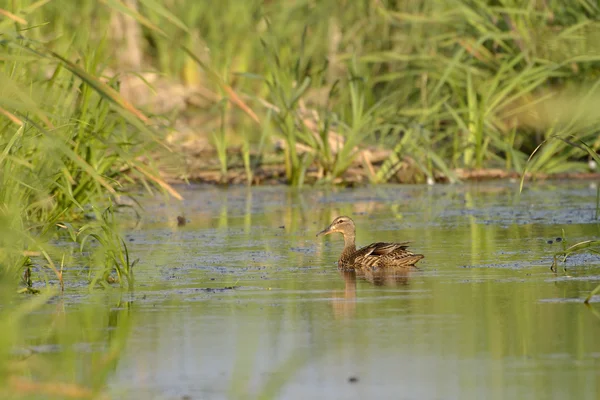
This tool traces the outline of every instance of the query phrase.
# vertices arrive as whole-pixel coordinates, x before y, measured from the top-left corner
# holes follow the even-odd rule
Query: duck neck
[[[355,234],[353,233],[351,234],[344,234],[344,248],[340,257],[340,261],[345,259],[350,258],[350,256],[356,252],[355,239]]]

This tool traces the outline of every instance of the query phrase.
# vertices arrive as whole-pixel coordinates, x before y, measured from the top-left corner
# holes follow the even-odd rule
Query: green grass
[[[107,63],[116,68],[119,64],[118,38],[107,36],[111,13],[129,14],[141,33],[135,44],[144,57],[140,70],[155,70],[192,88],[202,87],[214,93],[214,107],[198,110],[215,121],[198,128],[200,134],[212,137],[222,174],[226,174],[232,158],[226,154],[234,147],[239,147],[248,177],[250,155],[273,149],[258,149],[266,125],[285,142],[284,158],[287,182],[298,187],[306,181],[308,169],[316,169],[321,182],[331,182],[342,176],[353,163],[361,161],[361,149],[369,147],[391,149],[390,161],[377,166],[370,178],[374,183],[394,179],[394,166],[409,156],[427,177],[444,176],[452,181],[453,168],[500,168],[521,173],[528,156],[544,139],[574,135],[597,150],[600,146],[593,128],[598,121],[597,68],[600,52],[593,38],[599,10],[585,1],[511,2],[494,5],[490,2],[424,2],[392,1],[355,3],[351,7],[335,1],[313,2],[306,0],[292,2],[224,1],[218,7],[206,2],[139,0],[136,11],[116,0],[95,8],[90,0],[83,0],[80,8],[64,8],[52,0],[30,14],[31,24],[46,24],[26,32],[37,39],[50,38],[54,49],[79,49],[104,40],[109,43],[103,54],[115,57]],[[531,172],[553,173],[585,170],[585,160],[564,143],[556,142],[540,151],[529,165]],[[78,23],[96,28],[81,35],[72,35]],[[336,150],[329,143],[339,143],[338,134],[345,140]],[[578,107],[568,93],[587,107]]]
[[[159,177],[154,167],[141,159],[145,154],[161,146],[161,141],[147,116],[119,94],[117,80],[103,77],[105,67],[106,41],[101,38],[94,45],[88,44],[68,55],[62,55],[49,43],[32,38],[40,28],[20,31],[18,22],[10,25],[11,19],[3,19],[0,23],[1,44],[0,49],[0,182],[0,216],[5,222],[0,229],[1,263],[4,275],[18,277],[27,270],[25,284],[31,289],[31,267],[41,272],[34,280],[56,281],[63,287],[63,270],[72,259],[70,250],[57,247],[51,243],[65,236],[63,228],[69,227],[72,238],[80,234],[81,252],[94,240],[98,246],[96,251],[104,268],[100,275],[106,279],[114,271],[121,282],[132,285],[133,279],[125,245],[119,238],[118,229],[107,218],[107,208],[134,182],[142,182],[148,187],[159,187],[177,197],[177,193]],[[29,16],[24,8],[20,13],[9,10],[15,15]],[[97,275],[90,282],[94,284],[99,280]]]

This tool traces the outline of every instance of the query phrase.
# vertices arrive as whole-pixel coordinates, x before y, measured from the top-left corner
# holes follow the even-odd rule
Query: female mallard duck
[[[338,262],[338,268],[342,270],[357,270],[368,268],[372,270],[386,268],[392,269],[413,267],[420,259],[425,257],[420,254],[415,254],[407,250],[409,242],[395,243],[386,243],[380,242],[372,244],[357,250],[355,243],[355,224],[351,218],[344,216],[340,216],[335,219],[327,228],[317,234],[317,236],[338,232],[342,234],[344,238],[345,245]]]

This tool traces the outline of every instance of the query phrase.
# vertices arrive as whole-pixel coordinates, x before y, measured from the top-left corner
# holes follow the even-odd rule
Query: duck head
[[[355,225],[352,219],[346,216],[341,216],[336,218],[335,218],[329,226],[317,234],[316,236],[326,235],[337,232],[341,233],[345,236],[355,236]]]

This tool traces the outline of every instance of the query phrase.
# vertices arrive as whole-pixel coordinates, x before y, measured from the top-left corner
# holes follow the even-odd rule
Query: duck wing
[[[359,250],[359,252],[365,250],[367,254],[365,255],[382,256],[390,254],[399,250],[404,250],[408,248],[409,242],[394,243],[390,243],[378,242],[379,243],[374,243],[364,248]]]
[[[364,266],[372,267],[377,263],[382,256],[390,255],[400,250],[406,250],[408,242],[396,243],[391,243],[377,242],[364,247],[356,251],[353,255],[354,263]]]
[[[409,242],[391,243],[377,242],[360,249],[354,255],[354,263],[363,267],[389,267],[394,268],[411,266],[424,257],[423,255],[413,253],[407,249]]]

